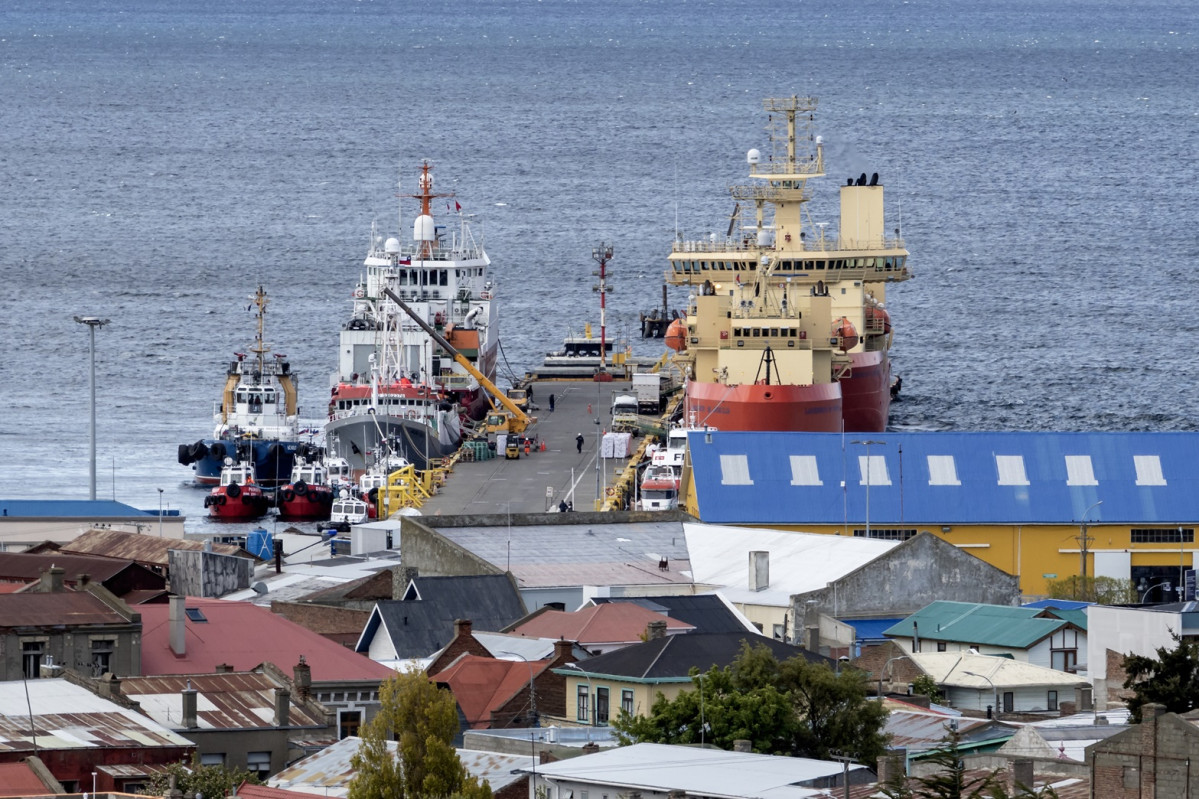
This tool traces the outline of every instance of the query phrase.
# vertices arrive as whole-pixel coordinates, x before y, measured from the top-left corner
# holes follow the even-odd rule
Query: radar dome
[[[399,240],[394,237],[389,237],[386,241],[384,245],[385,252],[391,254],[398,254],[401,250],[401,246]]]
[[[761,156],[760,151],[754,148],[747,151],[747,162],[752,165],[760,164]]]
[[[415,219],[413,237],[414,241],[433,241],[436,239],[434,218],[426,214],[422,214]]]

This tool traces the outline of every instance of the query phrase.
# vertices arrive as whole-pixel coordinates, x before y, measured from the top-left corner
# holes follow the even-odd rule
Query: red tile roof
[[[500,660],[472,655],[464,655],[447,668],[432,678],[436,682],[448,685],[469,724],[476,729],[486,729],[489,725],[492,711],[498,711],[548,666],[550,661],[525,662]]]
[[[586,646],[595,644],[624,642],[633,643],[643,640],[649,623],[653,621],[666,621],[668,634],[693,631],[695,626],[669,617],[632,603],[604,603],[572,612],[558,611],[544,611],[513,628],[512,632],[525,636],[572,640]]]
[[[39,779],[28,764],[23,762],[14,763],[0,763],[0,797],[18,797],[47,794],[49,790],[45,783]]]
[[[303,656],[311,669],[313,683],[380,680],[395,675],[393,670],[269,611],[250,603],[188,597],[185,607],[200,609],[208,622],[196,622],[185,618],[185,655],[178,658],[169,647],[169,604],[138,605],[143,621],[142,654],[142,673],[148,675],[191,674],[215,673],[219,664],[228,664],[238,671],[248,671],[268,661],[288,672]]]
[[[265,786],[244,783],[236,789],[236,795],[242,799],[312,799],[312,793],[293,791]]]

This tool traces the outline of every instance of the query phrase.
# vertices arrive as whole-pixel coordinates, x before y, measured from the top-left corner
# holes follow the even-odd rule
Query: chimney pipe
[[[301,655],[298,662],[293,668],[293,683],[297,693],[297,697],[302,701],[309,699],[311,689],[311,671],[310,666],[306,663],[305,656]]]
[[[769,551],[750,551],[749,558],[748,588],[752,591],[762,591],[767,589],[770,583],[769,574]]]
[[[187,680],[186,687],[182,690],[183,718],[183,727],[187,729],[194,729],[198,726],[197,721],[197,692],[192,686],[190,680]]]
[[[280,727],[286,727],[290,726],[290,691],[285,688],[275,688],[275,726]]]
[[[273,550],[275,570],[277,574],[281,572],[281,568],[283,552],[283,543],[280,539],[273,542]]]
[[[65,569],[55,565],[51,565],[46,571],[41,573],[38,589],[41,592],[47,592],[58,593],[64,591],[64,581]]]
[[[176,657],[182,657],[186,655],[185,632],[185,608],[186,596],[172,595],[169,599],[169,639],[170,649]]]

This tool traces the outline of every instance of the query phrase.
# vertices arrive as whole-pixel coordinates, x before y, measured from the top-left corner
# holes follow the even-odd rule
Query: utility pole
[[[1079,544],[1081,559],[1081,591],[1083,600],[1088,600],[1091,593],[1087,585],[1088,571],[1088,565],[1087,560],[1090,542],[1094,540],[1088,533],[1087,517],[1092,510],[1102,504],[1101,499],[1088,507],[1081,516],[1080,533],[1076,538]]]

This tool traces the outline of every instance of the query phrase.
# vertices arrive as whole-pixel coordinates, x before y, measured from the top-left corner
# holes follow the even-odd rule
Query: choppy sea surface
[[[483,231],[500,297],[505,376],[523,374],[570,331],[598,318],[591,249],[603,240],[615,248],[608,325],[635,337],[637,312],[659,305],[666,254],[677,230],[694,239],[725,227],[732,205],[726,187],[745,180],[745,150],[765,144],[762,97],[817,95],[829,177],[817,188],[813,216],[836,224],[836,187],[846,176],[878,171],[887,190],[888,228],[901,227],[917,277],[887,295],[897,332],[892,357],[905,387],[890,424],[902,430],[1195,430],[1197,399],[1195,276],[1199,246],[1199,92],[1199,6],[1188,0],[968,3],[939,0],[700,2],[689,0],[374,2],[367,0],[6,0],[0,32],[0,497],[88,497],[88,335],[72,316],[93,314],[112,321],[96,335],[98,495],[154,509],[160,496],[202,529],[202,495],[176,460],[176,446],[209,435],[226,359],[253,339],[248,297],[261,282],[271,295],[267,339],[299,371],[303,415],[319,417],[373,219],[394,232],[398,175],[410,192],[422,158]],[[638,352],[658,352],[659,343],[634,341]]]

